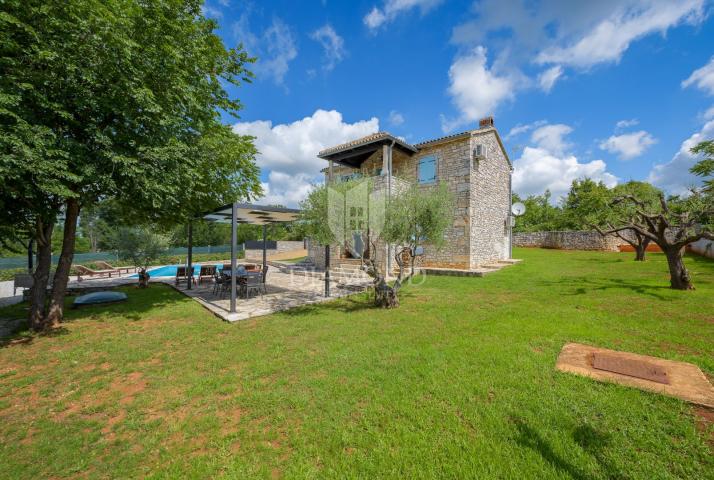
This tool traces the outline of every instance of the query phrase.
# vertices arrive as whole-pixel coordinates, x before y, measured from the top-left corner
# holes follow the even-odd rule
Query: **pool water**
[[[175,277],[177,272],[178,265],[169,265],[148,270],[150,277]],[[194,265],[194,275],[197,276],[199,275],[201,265]],[[216,265],[218,271],[221,271],[223,267],[221,263]],[[138,278],[138,273],[129,277],[132,278]]]

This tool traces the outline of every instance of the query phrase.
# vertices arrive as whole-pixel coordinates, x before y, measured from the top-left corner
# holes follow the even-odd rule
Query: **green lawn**
[[[220,321],[196,303],[161,285],[142,291],[129,288],[127,304],[69,312],[65,328],[49,336],[20,336],[0,350],[0,478],[90,477],[97,478],[152,477],[419,478],[714,478],[714,430],[700,418],[705,412],[675,399],[554,371],[554,363],[564,342],[573,341],[692,362],[714,377],[714,262],[693,257],[687,259],[697,291],[669,291],[665,259],[654,253],[644,265],[632,262],[632,254],[517,250],[524,263],[483,278],[429,277],[423,285],[407,288],[397,311],[371,309],[363,295],[231,325]],[[0,318],[18,314],[20,307],[0,310]]]

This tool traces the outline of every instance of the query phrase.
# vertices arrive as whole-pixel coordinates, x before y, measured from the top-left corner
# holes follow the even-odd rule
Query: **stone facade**
[[[513,245],[520,247],[533,247],[572,250],[589,250],[612,251],[619,251],[619,247],[628,243],[614,235],[609,235],[603,238],[597,231],[540,231],[542,232],[518,233],[514,233],[513,238]]]
[[[446,242],[440,250],[426,244],[422,265],[428,267],[463,269],[474,269],[481,265],[508,258],[510,254],[508,221],[511,201],[511,166],[495,128],[488,127],[415,145],[418,151],[411,156],[395,148],[392,155],[393,193],[399,189],[394,186],[417,183],[419,160],[433,154],[436,159],[436,183],[424,184],[421,188],[432,188],[441,181],[446,184],[454,199],[453,222],[444,234]],[[378,149],[362,162],[360,169],[334,165],[332,171],[334,182],[346,179],[353,175],[374,176],[382,174],[382,149]],[[324,265],[324,249],[320,260],[316,246],[313,251],[309,247],[308,254],[318,267]],[[339,246],[332,247],[333,265],[343,254]],[[481,158],[475,159],[473,153],[478,144],[484,152]],[[386,177],[382,176],[375,180],[375,186],[384,182]],[[325,169],[325,175],[329,177],[329,169]],[[378,248],[386,250],[382,243]]]

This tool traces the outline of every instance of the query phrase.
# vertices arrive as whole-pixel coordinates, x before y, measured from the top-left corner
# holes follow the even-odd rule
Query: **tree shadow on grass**
[[[385,310],[374,305],[374,293],[370,290],[365,291],[334,299],[333,301],[329,301],[295,307],[280,313],[290,316],[301,316],[325,312],[354,313],[369,310],[380,311]],[[413,298],[415,295],[407,290],[400,290],[399,295],[400,304],[406,299]]]
[[[558,454],[547,440],[543,438],[537,430],[527,424],[524,420],[517,418],[515,421],[518,432],[516,439],[517,443],[534,451],[555,468],[578,480],[589,480],[597,477],[587,473]],[[594,458],[606,478],[622,478],[621,473],[611,464],[606,460],[604,452],[609,442],[609,435],[599,432],[587,423],[582,423],[573,432],[573,439],[583,450]]]
[[[125,292],[129,298],[125,302],[109,304],[84,306],[80,308],[71,308],[75,297],[70,295],[65,298],[65,316],[62,324],[70,324],[74,321],[90,319],[101,320],[119,317],[123,320],[136,321],[146,319],[149,311],[156,309],[168,307],[183,302],[192,300],[168,286],[153,283],[149,289],[141,289],[131,286],[116,288],[107,288],[107,290],[116,290]],[[31,344],[36,338],[61,336],[71,333],[63,326],[43,332],[36,333],[29,330],[29,324],[26,319],[14,318],[4,321],[9,322],[15,322],[15,325],[5,329],[0,328],[0,348]],[[0,326],[4,320],[0,320]]]
[[[362,294],[358,294],[345,297],[337,298],[331,301],[304,305],[285,310],[282,313],[289,316],[301,316],[310,315],[325,312],[354,313],[360,311],[372,309],[378,309],[374,305],[371,297],[367,297]]]
[[[27,323],[26,321],[24,330],[17,331],[12,334],[2,337],[0,337],[0,348],[4,348],[16,346],[26,346],[32,344],[37,337],[56,337],[68,335],[69,331],[65,327],[60,327],[41,332],[36,333],[28,331]]]
[[[588,293],[613,289],[628,289],[637,294],[650,296],[662,300],[667,300],[668,298],[660,293],[671,289],[665,285],[651,285],[619,279],[594,279],[587,277],[567,277],[556,281],[540,281],[537,285],[547,287],[560,289],[560,295],[570,296],[587,294]]]

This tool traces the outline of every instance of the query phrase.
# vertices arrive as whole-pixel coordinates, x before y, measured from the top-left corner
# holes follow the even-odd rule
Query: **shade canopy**
[[[236,223],[241,224],[267,225],[295,221],[298,217],[301,210],[286,208],[260,205],[244,203],[238,203],[237,208]],[[203,216],[204,220],[220,223],[231,223],[232,219],[232,204],[228,204],[208,213]]]

